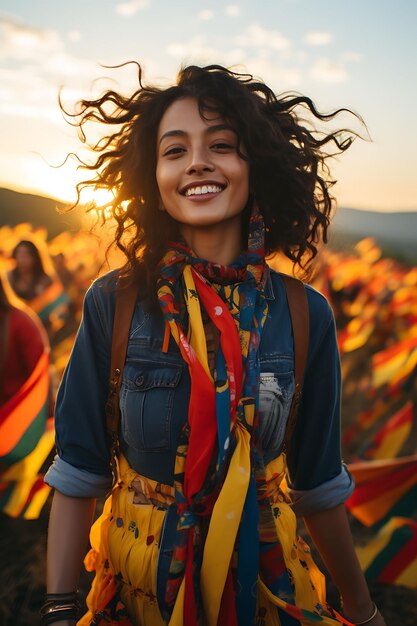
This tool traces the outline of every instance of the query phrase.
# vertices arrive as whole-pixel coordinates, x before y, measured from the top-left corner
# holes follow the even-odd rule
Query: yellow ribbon
[[[240,423],[236,423],[236,433],[237,445],[232,457],[226,478],[213,510],[204,549],[201,571],[201,588],[205,614],[208,626],[217,626],[219,611],[224,588],[241,519],[250,477],[250,436],[248,432]]]
[[[189,315],[190,335],[190,344],[196,354],[198,359],[202,365],[211,382],[213,381],[208,362],[207,347],[201,312],[200,302],[198,296],[190,265],[186,265],[183,272],[184,281],[186,286],[186,304]]]

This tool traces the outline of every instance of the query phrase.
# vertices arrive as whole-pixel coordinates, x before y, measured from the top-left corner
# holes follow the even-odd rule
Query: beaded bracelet
[[[367,619],[363,621],[359,622],[356,622],[356,626],[362,626],[372,621],[377,614],[378,610],[377,606],[376,605],[374,601],[373,604],[373,610],[371,616]]]

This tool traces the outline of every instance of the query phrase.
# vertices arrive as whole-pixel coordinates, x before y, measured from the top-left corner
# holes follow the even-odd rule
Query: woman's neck
[[[224,265],[230,265],[239,255],[242,250],[240,215],[238,221],[235,219],[210,226],[204,226],[200,228],[194,226],[186,225],[181,225],[181,233],[187,244],[194,252],[198,257],[213,263]]]

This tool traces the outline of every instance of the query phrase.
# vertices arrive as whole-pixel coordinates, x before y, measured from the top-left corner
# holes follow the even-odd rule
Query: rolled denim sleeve
[[[293,501],[293,508],[298,516],[303,516],[334,507],[346,500],[354,490],[354,481],[342,462],[340,437],[341,381],[340,360],[336,336],[336,328],[333,313],[327,300],[319,293],[310,289],[309,297],[310,305],[310,336],[309,353],[303,382],[302,399],[298,416],[287,458],[289,493]]]
[[[288,491],[292,501],[292,507],[297,517],[302,517],[310,515],[316,512],[334,507],[344,502],[350,496],[354,489],[354,482],[353,478],[345,464],[342,464],[342,470],[338,475],[314,488],[307,490],[296,490],[289,488]]]
[[[106,493],[111,486],[110,457],[110,447],[106,427],[104,407],[107,399],[110,364],[112,320],[109,320],[111,307],[111,295],[104,288],[103,282],[100,278],[87,291],[84,301],[82,319],[71,354],[58,391],[55,414],[56,444],[58,455],[45,477],[46,483],[70,496],[97,497]]]

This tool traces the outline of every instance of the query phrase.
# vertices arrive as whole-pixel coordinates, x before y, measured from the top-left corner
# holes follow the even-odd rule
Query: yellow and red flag
[[[373,367],[372,378],[374,387],[379,387],[385,384],[395,384],[407,377],[413,370],[417,363],[417,336],[412,336],[400,342],[397,342],[388,348],[375,354],[373,358]]]
[[[50,490],[39,473],[42,466],[54,446],[54,435],[53,420],[49,419],[50,399],[49,352],[45,350],[27,381],[9,401],[0,408],[0,510],[9,516],[30,519],[38,517]]]
[[[370,526],[382,520],[388,515],[393,513],[395,507],[401,505],[402,510],[414,510],[417,506],[415,495],[417,487],[417,454],[395,459],[368,461],[362,461],[349,464],[349,469],[355,480],[356,487],[351,497],[347,500],[346,505],[352,514],[366,526]]]
[[[361,314],[349,321],[343,330],[339,333],[338,338],[339,349],[341,353],[347,352],[351,352],[365,345],[369,340],[375,328],[376,318],[376,314],[379,306],[374,302],[369,302],[364,307]]]
[[[32,452],[6,470],[0,477],[0,510],[11,517],[22,517],[26,519],[37,519],[47,499],[51,489],[44,481],[39,471],[53,448],[55,436],[53,418],[48,418],[45,430],[36,446]]]
[[[32,373],[28,379],[15,395],[0,407],[0,467],[7,467],[21,460],[31,452],[36,446],[45,430],[50,404],[49,388],[50,384],[48,351],[45,349]]]
[[[411,432],[413,424],[414,407],[412,402],[408,401],[405,405],[394,414],[374,436],[371,441],[358,451],[358,456],[369,459],[389,459],[397,456]]]
[[[401,517],[393,517],[382,527],[377,536],[365,546],[356,548],[360,563],[368,580],[401,585],[417,589],[417,521]]]

